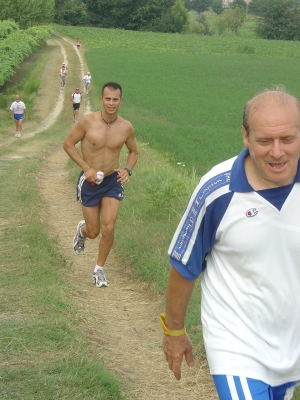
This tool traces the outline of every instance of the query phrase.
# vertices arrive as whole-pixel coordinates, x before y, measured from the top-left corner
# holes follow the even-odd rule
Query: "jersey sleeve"
[[[189,280],[193,280],[197,278],[206,267],[206,256],[211,250],[215,242],[217,229],[229,205],[234,192],[230,191],[229,187],[230,179],[230,170],[225,171],[217,174],[213,170],[202,178],[193,193],[183,216],[178,226],[171,243],[168,251],[171,265],[183,276]]]

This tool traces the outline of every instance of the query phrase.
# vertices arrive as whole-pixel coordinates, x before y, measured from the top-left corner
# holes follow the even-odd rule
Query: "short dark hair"
[[[107,87],[112,90],[118,90],[119,88],[120,92],[120,96],[122,99],[122,89],[121,85],[115,82],[108,82],[103,85],[101,95],[103,96],[105,88]]]

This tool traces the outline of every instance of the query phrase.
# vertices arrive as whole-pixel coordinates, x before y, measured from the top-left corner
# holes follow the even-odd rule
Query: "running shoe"
[[[77,230],[73,240],[73,247],[76,254],[80,255],[82,254],[84,250],[85,242],[87,239],[88,238],[80,234],[80,229],[84,224],[85,226],[85,222],[86,221],[82,220],[78,223],[77,228]]]
[[[98,287],[107,287],[109,286],[109,282],[106,279],[106,277],[103,270],[100,269],[93,273],[93,281],[97,288]]]

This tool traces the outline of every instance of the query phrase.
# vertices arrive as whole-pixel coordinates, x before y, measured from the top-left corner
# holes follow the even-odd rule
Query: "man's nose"
[[[282,144],[280,140],[281,139],[277,139],[273,141],[271,150],[271,154],[274,158],[278,158],[278,159],[282,156],[283,152],[282,148]]]

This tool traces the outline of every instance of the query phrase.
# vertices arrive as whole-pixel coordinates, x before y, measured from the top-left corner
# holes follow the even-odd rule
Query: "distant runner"
[[[78,120],[79,111],[81,103],[82,98],[82,94],[80,93],[79,88],[76,88],[74,94],[73,92],[70,98],[73,104],[73,121],[76,123]]]
[[[86,74],[83,79],[85,87],[85,93],[88,94],[89,90],[92,77],[91,78],[90,72],[87,72],[87,76]]]
[[[27,120],[27,116],[25,103],[20,100],[20,95],[16,95],[15,97],[15,101],[11,104],[10,109],[10,118],[15,121],[16,129],[15,137],[20,138],[21,136],[22,127],[22,123],[24,116]]]
[[[67,73],[67,68],[65,63],[63,62],[59,71],[60,78],[60,82],[61,90],[63,90],[65,86]]]

